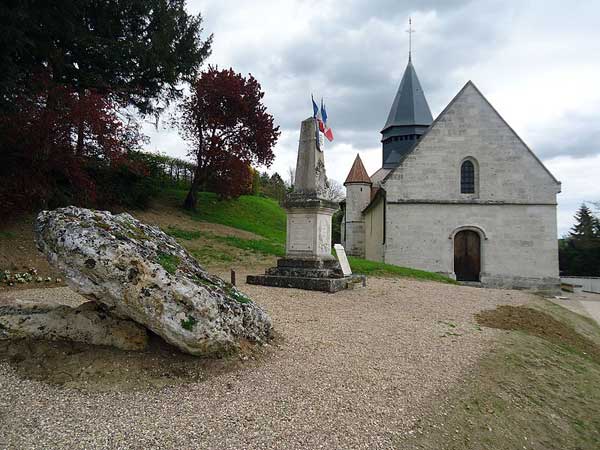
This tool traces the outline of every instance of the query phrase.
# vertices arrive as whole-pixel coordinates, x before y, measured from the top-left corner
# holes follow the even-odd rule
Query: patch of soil
[[[475,315],[477,321],[480,325],[500,329],[521,331],[541,338],[561,346],[565,346],[577,352],[585,355],[600,363],[600,347],[591,340],[580,334],[564,323],[557,320],[549,314],[538,310],[522,306],[501,305],[496,309],[483,311]]]
[[[103,347],[71,342],[22,339],[18,340],[0,340],[0,360],[5,361],[23,378],[66,387],[90,391],[137,391],[202,381],[214,376],[257,364],[268,356],[280,339],[276,337],[269,346],[259,346],[249,343],[242,343],[240,352],[220,359],[198,357],[183,353],[154,334],[150,333],[150,345],[145,352],[124,351],[109,347]]]
[[[26,272],[33,268],[37,270],[36,278],[41,276],[44,280],[49,277],[53,280],[49,282],[44,281],[40,283],[33,282],[29,283],[15,283],[12,287],[4,283],[0,283],[0,291],[5,290],[28,289],[34,287],[49,287],[64,286],[64,283],[56,283],[56,278],[64,278],[61,274],[50,266],[46,259],[46,257],[37,250],[34,240],[33,224],[36,216],[32,214],[18,218],[8,223],[2,223],[0,226],[0,271],[8,270],[13,273],[17,272],[21,273]]]

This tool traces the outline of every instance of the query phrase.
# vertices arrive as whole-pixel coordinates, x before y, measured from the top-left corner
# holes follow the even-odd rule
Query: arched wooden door
[[[464,230],[457,233],[454,238],[454,270],[457,280],[462,281],[479,281],[480,271],[480,238],[479,234],[471,230]]]

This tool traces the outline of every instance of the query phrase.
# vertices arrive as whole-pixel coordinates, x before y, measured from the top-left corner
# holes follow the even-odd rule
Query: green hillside
[[[218,200],[214,193],[204,192],[198,194],[198,206],[197,211],[186,213],[195,220],[221,224],[253,233],[262,237],[261,239],[247,239],[231,236],[222,236],[171,227],[166,231],[177,239],[205,263],[209,263],[220,259],[222,263],[231,261],[232,255],[224,256],[223,252],[227,253],[227,247],[272,256],[283,256],[285,252],[286,224],[286,213],[274,199],[257,196],[244,196],[231,200]],[[434,273],[351,257],[349,259],[353,272],[375,276],[407,277],[449,283],[457,283],[450,278]],[[202,252],[189,243],[197,239],[203,239],[213,243],[218,242],[221,246],[217,252],[209,246],[210,251]],[[172,190],[167,193],[169,200],[181,205],[185,197],[186,191]]]
[[[285,243],[286,219],[285,212],[275,200],[265,197],[245,195],[233,200],[218,200],[216,194],[208,192],[199,192],[198,197],[198,207],[196,212],[187,212],[195,219],[229,226],[254,233],[267,239],[281,243]],[[180,190],[170,190],[169,194],[178,204],[182,203],[187,192]]]

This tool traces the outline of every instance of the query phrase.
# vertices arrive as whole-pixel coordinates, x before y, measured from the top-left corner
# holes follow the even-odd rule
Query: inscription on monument
[[[290,247],[292,250],[303,251],[313,251],[313,218],[294,218],[290,220],[290,229],[288,231],[290,238]]]
[[[344,276],[352,275],[352,272],[345,251],[344,247],[340,244],[334,244],[334,248]]]

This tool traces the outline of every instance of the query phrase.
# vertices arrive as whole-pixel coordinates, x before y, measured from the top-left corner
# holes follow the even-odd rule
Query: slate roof
[[[390,173],[392,169],[379,168],[374,174],[370,176],[371,180],[374,185],[379,185],[382,180]]]
[[[344,185],[352,183],[364,183],[371,184],[372,182],[363,164],[358,153],[350,171],[344,183]]]
[[[417,125],[428,126],[433,122],[433,118],[415,70],[410,60],[409,60],[393,103],[391,108],[385,125],[382,132],[390,127],[397,126],[406,126]]]

